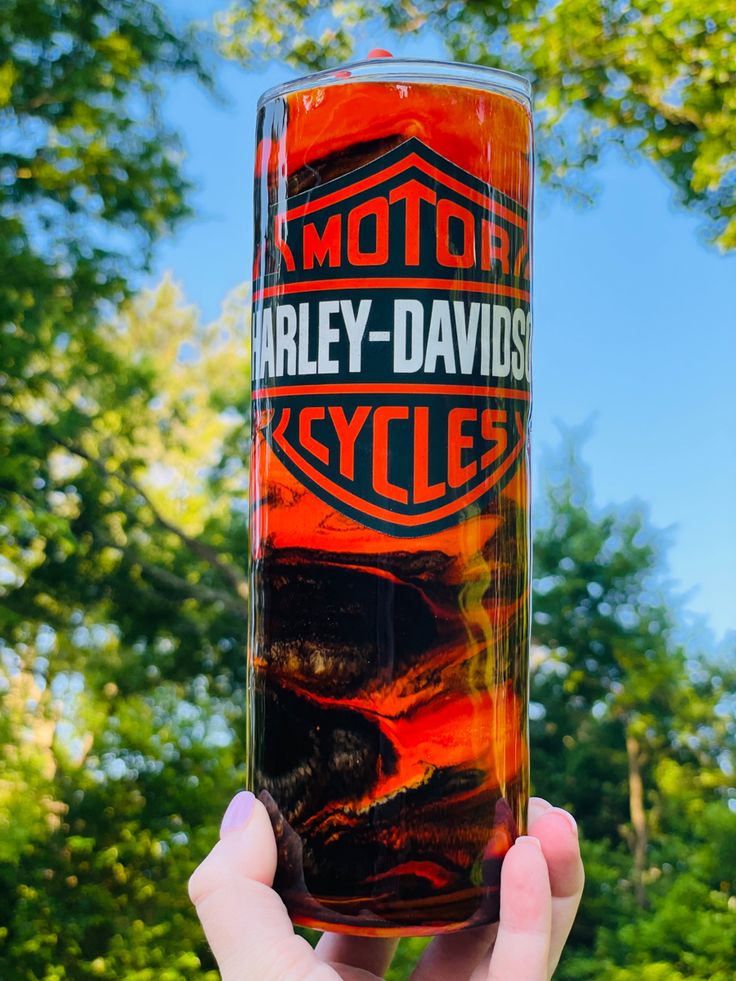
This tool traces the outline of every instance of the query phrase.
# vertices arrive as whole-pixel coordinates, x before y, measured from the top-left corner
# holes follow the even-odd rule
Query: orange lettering
[[[436,249],[437,261],[442,265],[457,268],[467,268],[473,265],[475,258],[475,240],[473,215],[468,209],[448,199],[440,199],[436,213]],[[457,218],[462,222],[463,230],[463,243],[462,252],[458,254],[450,252],[450,244],[449,223],[451,218]]]
[[[388,261],[389,245],[389,210],[387,198],[382,197],[375,197],[357,206],[350,213],[348,219],[348,230],[347,257],[350,264],[359,266],[366,265],[382,265]],[[375,217],[375,247],[373,251],[363,251],[360,246],[360,228],[363,220],[371,216]]]
[[[274,243],[285,259],[286,265],[288,271],[294,271],[295,267],[295,261],[291,250],[282,236],[282,226],[287,224],[285,215],[281,214],[276,216],[274,222]]]
[[[529,266],[528,262],[524,265],[522,270],[522,265],[527,256],[528,246],[526,239],[522,244],[516,257],[514,268],[514,275],[519,276],[525,279],[529,279]]]
[[[340,449],[340,473],[348,479],[354,480],[354,453],[356,440],[371,411],[370,406],[357,406],[349,423],[341,406],[334,407],[330,406],[328,410],[338,438]]]
[[[509,258],[510,246],[510,240],[507,230],[491,221],[483,219],[482,224],[481,247],[481,269],[490,270],[492,264],[499,260],[504,274],[510,274],[510,262]]]
[[[329,464],[329,451],[327,447],[316,439],[312,434],[312,425],[314,421],[325,419],[325,407],[304,407],[299,414],[299,438],[301,445],[325,465]]]
[[[425,406],[417,406],[414,412],[414,484],[413,499],[415,503],[424,503],[441,497],[446,492],[446,484],[443,482],[430,485],[428,481],[429,477],[429,408]]]
[[[404,504],[408,503],[408,494],[406,490],[388,481],[388,426],[391,421],[404,420],[409,418],[409,408],[404,406],[381,406],[375,410],[373,432],[373,486],[377,492],[388,498]]]
[[[475,460],[465,466],[461,465],[462,451],[466,449],[472,449],[474,441],[472,436],[462,435],[462,423],[477,420],[478,413],[476,409],[464,408],[455,408],[450,411],[448,418],[448,482],[451,487],[456,488],[467,482],[476,474],[478,467]]]
[[[495,444],[493,448],[485,452],[481,457],[481,469],[486,469],[506,451],[508,440],[506,429],[494,423],[507,423],[507,411],[501,410],[485,409],[481,417],[481,432],[484,439]]]
[[[390,191],[389,200],[392,204],[403,199],[405,203],[405,264],[415,266],[419,264],[420,248],[420,202],[423,200],[433,204],[436,203],[437,197],[436,193],[416,180],[412,179]]]
[[[304,225],[302,234],[303,242],[303,265],[305,269],[313,269],[315,261],[321,266],[325,264],[325,259],[329,257],[329,267],[336,267],[340,266],[341,233],[342,229],[340,214],[330,216],[320,237],[316,227],[313,223]]]

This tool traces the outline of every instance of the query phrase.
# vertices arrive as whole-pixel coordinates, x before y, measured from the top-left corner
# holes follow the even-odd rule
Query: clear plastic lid
[[[531,108],[532,86],[528,79],[518,74],[498,69],[468,64],[430,60],[385,57],[368,59],[301,77],[266,90],[258,100],[258,108],[277,98],[311,89],[355,82],[376,82],[448,84],[456,86],[494,91],[512,98]]]

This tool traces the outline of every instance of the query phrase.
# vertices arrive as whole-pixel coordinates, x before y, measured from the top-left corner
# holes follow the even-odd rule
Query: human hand
[[[283,902],[271,887],[276,867],[276,844],[268,815],[262,804],[246,791],[235,797],[223,820],[219,841],[189,880],[189,891],[224,981],[376,981],[384,976],[397,945],[397,940],[324,933],[314,951],[305,939],[295,934]],[[500,923],[436,937],[425,950],[411,977],[411,981],[548,981],[554,971],[573,922],[581,896],[584,877],[574,820],[568,813],[537,797],[529,802],[529,835],[519,838],[507,854],[502,867]]]

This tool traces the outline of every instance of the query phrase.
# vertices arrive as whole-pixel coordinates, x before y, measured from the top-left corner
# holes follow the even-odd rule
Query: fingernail
[[[547,811],[551,810],[553,806],[546,800],[540,797],[535,797],[533,796],[529,798],[529,806],[540,810]]]
[[[541,851],[541,844],[538,838],[531,836],[518,836],[515,841],[515,845],[528,843],[533,845]]]
[[[255,796],[249,791],[241,791],[232,799],[223,817],[220,829],[220,837],[243,828],[251,818],[255,802]]]
[[[577,824],[572,814],[561,808],[553,808],[549,813],[557,814],[565,818],[573,835],[577,838],[578,834],[578,829]]]

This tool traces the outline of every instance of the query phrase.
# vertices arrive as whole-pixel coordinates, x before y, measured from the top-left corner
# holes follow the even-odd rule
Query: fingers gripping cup
[[[516,834],[524,830],[527,795],[527,673],[529,618],[529,419],[530,415],[532,126],[528,83],[514,75],[467,66],[378,59],[302,79],[264,94],[258,108],[252,349],[251,576],[248,731],[249,783],[269,808],[279,843],[278,889],[296,923],[373,935],[437,933],[492,922],[498,915],[500,863]]]

